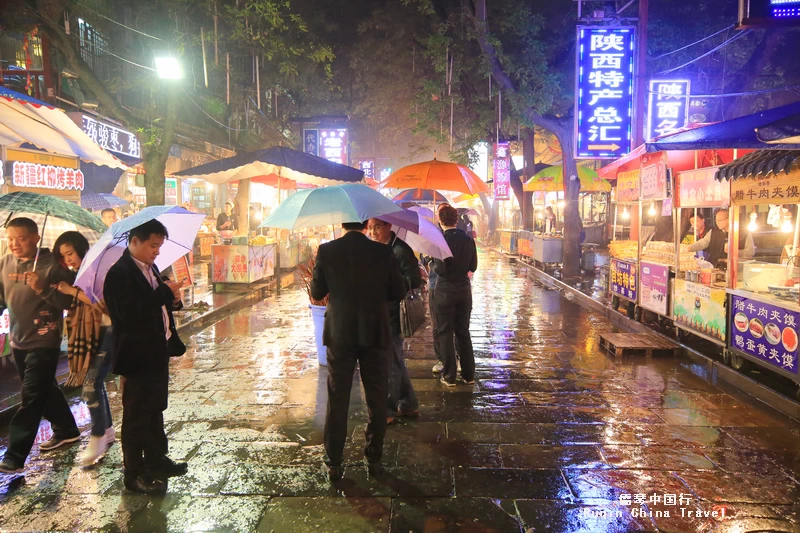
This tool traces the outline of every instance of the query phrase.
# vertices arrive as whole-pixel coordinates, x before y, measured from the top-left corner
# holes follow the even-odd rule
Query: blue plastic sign
[[[800,17],[800,0],[770,0],[771,15],[776,18]]]
[[[575,157],[581,159],[605,159],[616,158],[631,152],[632,140],[635,31],[633,27],[597,27],[579,26],[577,36],[577,61],[575,111],[576,142]]]
[[[375,165],[375,159],[360,159],[357,164],[357,168],[364,173],[365,178],[374,179],[376,178]]]
[[[319,154],[319,130],[315,129],[303,129],[303,151],[307,154],[318,156]]]
[[[731,347],[791,374],[798,375],[798,328],[800,324],[800,313],[758,301],[734,295],[732,299],[731,328]]]
[[[637,301],[637,264],[617,259],[612,259],[610,265],[610,278],[611,293],[634,302]]]
[[[647,140],[672,133],[688,125],[690,86],[690,80],[650,80],[650,86],[648,104],[648,117],[646,135]]]

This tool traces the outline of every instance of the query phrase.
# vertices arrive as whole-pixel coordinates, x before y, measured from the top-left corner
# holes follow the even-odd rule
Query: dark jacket
[[[49,249],[43,247],[40,251],[36,271],[40,277],[44,290],[39,296],[20,278],[24,273],[33,270],[34,258],[22,262],[12,255],[8,255],[0,259],[0,313],[5,307],[9,309],[11,347],[24,350],[39,348],[60,349],[63,329],[63,311],[71,307],[73,298],[52,288],[53,285],[63,281],[72,284],[75,276],[60,266]]]
[[[238,229],[238,218],[235,214],[227,215],[224,211],[218,215],[216,225],[216,229],[219,231],[234,231]],[[230,220],[231,226],[223,229],[221,226]]]
[[[476,272],[478,264],[475,241],[462,230],[458,229],[449,229],[444,232],[444,238],[454,256],[443,261],[436,259],[434,263],[434,269],[438,276],[436,284],[437,289],[469,287],[470,283],[468,272]]]
[[[418,261],[412,249],[406,242],[399,238],[392,231],[390,243],[399,267],[402,276],[404,280],[406,291],[420,287],[422,283],[422,279]],[[392,335],[401,335],[400,316],[400,299],[396,302],[391,304],[389,311],[390,317],[390,323]]]
[[[326,311],[323,336],[325,347],[349,347],[388,348],[390,339],[388,302],[396,302],[403,298],[406,291],[393,251],[386,245],[369,240],[363,233],[349,232],[340,238],[320,246],[318,251],[311,284],[311,296],[319,301],[329,294],[329,303]]]
[[[158,288],[153,289],[126,248],[121,257],[109,270],[104,283],[104,297],[112,321],[114,348],[116,358],[114,373],[125,376],[160,376],[165,372],[169,362],[169,357],[183,355],[186,350],[177,333],[172,312],[176,308],[173,304],[174,296],[170,288],[162,282],[157,268],[153,266],[155,278],[159,281]],[[162,306],[166,306],[169,318],[169,327],[172,335],[168,342],[165,334]]]

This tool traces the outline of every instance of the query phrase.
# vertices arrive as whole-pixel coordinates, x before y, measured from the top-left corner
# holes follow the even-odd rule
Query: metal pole
[[[230,105],[230,54],[226,52],[226,101],[227,105]],[[238,129],[238,124],[237,127]]]
[[[204,30],[201,26],[201,45],[202,51],[203,67],[205,87],[208,88],[208,79],[207,62],[205,44],[204,34]]]
[[[640,146],[644,141],[644,123],[645,105],[647,93],[647,78],[646,74],[647,56],[647,33],[649,6],[649,0],[639,0],[639,33],[637,49],[638,53],[637,64],[637,77],[636,90],[637,94],[635,115],[634,146]]]
[[[36,254],[32,270],[35,272],[43,242],[43,239],[40,239],[38,245]],[[49,212],[46,212],[44,220],[41,233],[42,237],[44,236],[46,228],[47,220],[48,220]]]
[[[257,106],[260,111],[261,109],[261,96],[260,85],[259,62],[259,57],[256,53],[255,58],[255,74],[256,78],[257,98]],[[279,182],[280,184],[280,179]]]

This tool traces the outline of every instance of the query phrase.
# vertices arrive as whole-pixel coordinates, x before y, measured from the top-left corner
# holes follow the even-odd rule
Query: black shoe
[[[148,464],[148,471],[152,472],[152,473],[164,475],[168,477],[173,477],[185,475],[188,471],[188,464],[185,462],[177,462],[164,455],[158,463]]]
[[[336,482],[340,481],[343,477],[344,473],[344,469],[342,465],[334,466],[323,463],[322,467],[323,471],[327,476],[330,482]]]
[[[18,474],[24,472],[24,468],[16,465],[14,462],[9,459],[5,458],[0,462],[0,473],[5,474]]]
[[[167,490],[166,484],[162,480],[155,479],[146,474],[134,477],[132,476],[126,476],[124,479],[124,485],[127,490],[141,494],[156,495],[165,494]]]
[[[80,435],[78,434],[77,436],[67,437],[59,437],[55,436],[45,442],[39,443],[39,451],[48,451],[53,450],[66,445],[74,443],[80,440]]]
[[[368,472],[370,477],[380,477],[385,474],[385,470],[382,464],[378,462],[368,462]]]

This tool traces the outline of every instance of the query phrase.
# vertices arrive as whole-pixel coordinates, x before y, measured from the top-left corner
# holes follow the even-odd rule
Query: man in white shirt
[[[179,339],[171,310],[180,308],[180,284],[172,281],[163,281],[154,263],[168,234],[167,230],[158,220],[152,220],[130,231],[129,244],[119,261],[110,268],[104,283],[104,296],[112,322],[116,358],[114,372],[125,377],[123,392],[122,448],[125,471],[124,484],[129,491],[150,494],[162,494],[167,490],[163,478],[187,473],[187,464],[176,462],[167,456],[168,444],[164,429],[163,412],[167,407],[170,357],[179,356],[185,353],[185,347]]]

